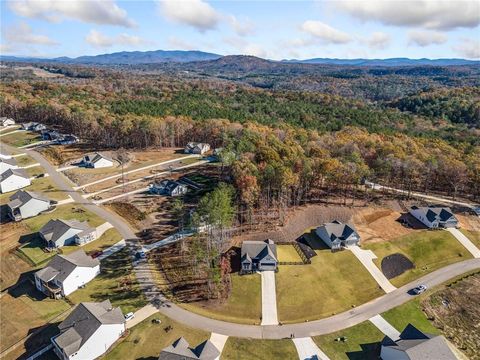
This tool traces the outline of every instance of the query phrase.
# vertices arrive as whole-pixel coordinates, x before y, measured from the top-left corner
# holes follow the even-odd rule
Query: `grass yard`
[[[26,257],[33,266],[37,266],[41,265],[46,262],[56,254],[54,251],[50,252],[44,251],[44,243],[38,234],[36,233],[26,236],[28,242],[18,249],[19,255],[22,257]]]
[[[350,251],[342,251],[333,253],[323,245],[323,249],[316,248],[317,256],[311,258],[312,264],[304,265],[286,265],[280,266],[279,271],[276,275],[277,305],[280,322],[293,323],[324,318],[347,310],[354,306],[358,306],[384,294],[372,277]]]
[[[101,270],[101,274],[89,283],[85,288],[77,290],[68,297],[74,304],[87,301],[100,302],[109,299],[114,306],[120,306],[124,314],[138,309],[147,304],[146,300],[141,289],[136,280],[131,262],[131,257],[128,249],[124,249],[114,254],[102,261]]]
[[[382,259],[386,256],[396,253],[401,253],[410,259],[414,263],[415,268],[407,271],[397,277],[390,280],[394,286],[399,287],[413,280],[447,265],[453,263],[471,258],[472,256],[449,232],[439,230],[435,231],[421,230],[391,241],[367,244],[362,248],[371,250],[379,257],[373,261],[380,269]]]
[[[416,327],[420,330],[432,334],[440,334],[440,331],[432,325],[426,316],[422,309],[419,298],[417,298],[406,303],[388,311],[381,315],[394,327],[400,332],[410,323]]]
[[[168,346],[177,339],[183,336],[189,343],[191,348],[210,338],[210,333],[200,330],[191,328],[176,322],[158,313],[150,317],[145,320],[131,329],[127,337],[120,342],[102,359],[109,360],[124,360],[147,359],[157,359],[162,349]],[[153,318],[161,320],[161,324],[152,323]],[[165,327],[172,326],[172,330],[166,332]]]
[[[480,231],[475,231],[463,229],[460,229],[461,232],[473,243],[478,247],[480,248]]]
[[[251,324],[259,325],[261,322],[261,280],[260,275],[256,274],[246,275],[241,276],[237,274],[231,274],[232,284],[232,289],[229,297],[223,304],[213,304],[208,302],[194,303],[181,303],[179,305],[188,310],[210,318],[238,323]]]
[[[384,337],[384,334],[368,321],[366,321],[355,326],[330,334],[313,337],[314,341],[325,354],[332,360],[378,360],[380,353],[380,343]],[[346,337],[348,341],[334,341],[340,337]]]
[[[101,237],[96,240],[89,243],[81,247],[79,246],[66,246],[62,248],[63,254],[68,254],[77,250],[82,249],[88,254],[89,253],[95,252],[100,250],[104,250],[109,247],[123,239],[119,232],[116,229],[112,228],[103,233]]]
[[[278,261],[281,262],[302,262],[302,260],[295,249],[292,245],[278,245],[277,248],[277,253]]]
[[[37,291],[32,284],[26,282],[15,289],[3,294],[0,300],[2,311],[0,311],[0,326],[1,334],[0,351],[2,351],[28,335],[30,331],[34,331],[37,328],[44,325],[56,317],[70,309],[70,307],[64,300],[54,300],[44,297],[44,295]]]
[[[25,169],[26,173],[31,177],[36,177],[40,175],[45,173],[45,171],[43,167],[39,166],[36,166]],[[34,181],[38,179],[33,180]]]
[[[64,192],[58,189],[54,184],[52,180],[48,177],[44,177],[42,178],[38,178],[31,181],[31,185],[22,190],[27,190],[39,193],[53,200],[58,200],[56,201],[67,199],[68,195]],[[10,193],[13,194],[14,192]]]
[[[222,360],[247,360],[254,359],[259,360],[282,359],[287,359],[289,360],[298,359],[298,355],[293,341],[289,339],[275,340],[259,340],[229,337],[222,352],[221,357]]]
[[[19,147],[27,145],[42,140],[40,135],[36,133],[32,132],[25,131],[21,131],[12,134],[3,136],[0,138],[2,142],[15,147]]]
[[[14,158],[19,166],[27,166],[36,163],[36,161],[31,157],[27,155],[22,155]]]

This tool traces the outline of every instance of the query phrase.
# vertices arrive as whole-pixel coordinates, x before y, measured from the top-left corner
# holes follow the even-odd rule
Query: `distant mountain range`
[[[230,63],[231,58],[248,59],[252,66],[257,66],[261,64],[289,63],[312,64],[357,66],[415,66],[434,65],[438,66],[461,65],[475,65],[480,64],[480,61],[460,59],[417,59],[401,58],[379,59],[345,59],[317,58],[301,60],[294,59],[278,61],[274,61],[262,59],[250,56],[224,56],[217,54],[198,51],[184,51],[176,50],[172,51],[162,50],[146,51],[120,52],[90,56],[81,56],[76,58],[62,57],[48,59],[46,58],[36,58],[9,56],[0,56],[0,61],[35,62],[40,62],[74,64],[121,65],[155,64],[160,63],[184,63],[204,61],[219,60],[228,58]]]

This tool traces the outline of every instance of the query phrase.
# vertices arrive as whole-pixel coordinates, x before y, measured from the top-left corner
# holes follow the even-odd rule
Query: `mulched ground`
[[[385,257],[382,259],[381,266],[382,271],[385,276],[389,279],[395,278],[400,275],[406,271],[415,267],[413,263],[405,256],[399,253],[396,253]]]

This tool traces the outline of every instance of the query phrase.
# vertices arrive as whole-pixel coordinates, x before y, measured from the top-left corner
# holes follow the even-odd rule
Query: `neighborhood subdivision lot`
[[[294,344],[291,339],[273,340],[258,340],[229,337],[222,352],[221,357],[222,360],[245,360],[256,359],[260,360],[281,359],[298,359],[298,355]]]
[[[38,133],[27,131],[19,131],[14,133],[5,135],[0,138],[3,143],[16,147],[20,147],[28,145],[42,140],[41,137]]]

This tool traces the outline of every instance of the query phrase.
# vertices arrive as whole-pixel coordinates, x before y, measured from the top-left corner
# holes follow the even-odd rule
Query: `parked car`
[[[427,290],[427,286],[425,285],[420,285],[416,287],[411,290],[412,293],[416,295],[418,295],[426,291]]]
[[[91,255],[92,258],[96,258],[102,255],[103,253],[103,251],[97,251],[92,254]]]
[[[135,256],[137,260],[138,259],[144,259],[146,258],[146,254],[143,250],[141,251],[136,252]]]
[[[133,312],[130,312],[124,315],[126,321],[128,321],[134,318],[135,316]]]

